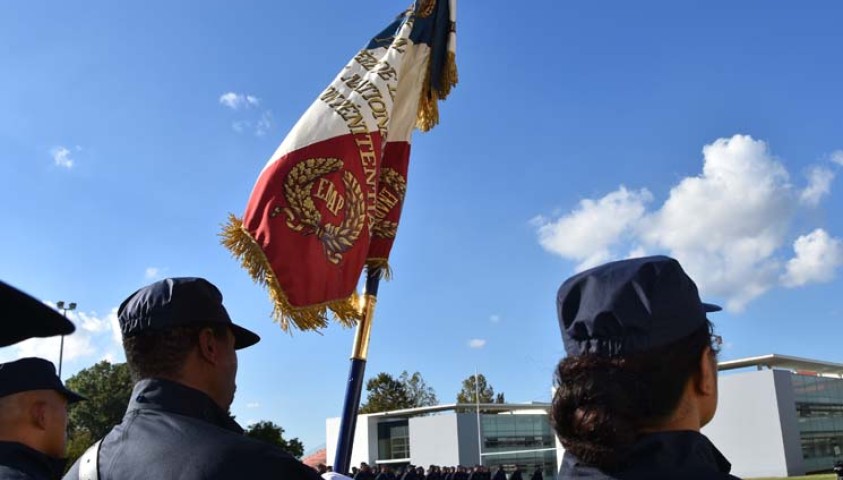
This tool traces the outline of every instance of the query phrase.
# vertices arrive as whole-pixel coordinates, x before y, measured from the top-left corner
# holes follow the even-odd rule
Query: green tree
[[[362,413],[372,413],[409,408],[413,407],[413,402],[404,384],[399,380],[387,373],[381,372],[376,376],[368,380],[366,384],[367,395],[367,399],[358,412]]]
[[[403,371],[398,380],[404,385],[413,407],[421,407],[438,405],[438,400],[433,388],[428,386],[419,372],[417,371],[410,375],[407,371]]]
[[[462,383],[462,388],[457,397],[457,403],[467,403],[472,404],[477,403],[504,403],[504,395],[501,391],[496,397],[493,387],[487,383],[486,377],[482,374],[468,376]],[[477,399],[479,393],[479,402]]]
[[[248,427],[245,434],[249,437],[266,442],[279,447],[296,458],[302,457],[304,453],[304,447],[301,441],[297,438],[292,438],[288,440],[283,438],[284,429],[273,422],[269,421],[260,421]]]
[[[134,384],[127,363],[112,364],[104,360],[88,368],[82,370],[66,381],[68,388],[85,396],[88,400],[74,404],[69,413],[69,433],[73,435],[80,432],[87,432],[93,440],[101,438],[115,425],[121,421],[126,411]]]
[[[112,364],[104,360],[88,368],[81,371],[66,381],[68,388],[85,396],[87,400],[75,404],[70,408],[68,418],[68,466],[72,465],[94,442],[101,438],[115,425],[121,422],[129,402],[134,384],[127,363]]]

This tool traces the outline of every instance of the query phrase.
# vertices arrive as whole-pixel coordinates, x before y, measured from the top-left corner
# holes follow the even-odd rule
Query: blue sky
[[[548,400],[554,363],[564,354],[555,318],[555,289],[568,275],[593,263],[640,253],[675,254],[699,282],[704,297],[729,307],[713,317],[726,342],[725,359],[773,352],[843,362],[837,333],[843,316],[840,269],[843,264],[843,195],[838,191],[843,159],[843,97],[840,93],[843,7],[839,2],[708,1],[704,2],[516,2],[462,0],[458,13],[460,85],[442,106],[442,123],[432,133],[415,136],[404,215],[392,259],[396,278],[382,287],[367,372],[419,370],[444,402],[454,400],[462,379],[479,369],[511,401]],[[153,279],[169,276],[205,276],[219,286],[234,320],[262,334],[263,342],[242,352],[235,413],[242,422],[272,419],[311,448],[324,442],[324,418],[340,414],[353,332],[334,325],[322,333],[283,334],[270,320],[270,300],[218,243],[217,234],[229,211],[241,215],[257,174],[298,117],[356,51],[406,5],[392,1],[226,2],[116,2],[94,0],[87,2],[16,2],[5,5],[0,20],[0,189],[4,233],[0,238],[0,277],[49,301],[77,301],[79,332],[68,339],[66,374],[105,358],[122,359],[112,329],[114,308],[131,292]],[[5,349],[0,356],[57,355],[56,339]]]

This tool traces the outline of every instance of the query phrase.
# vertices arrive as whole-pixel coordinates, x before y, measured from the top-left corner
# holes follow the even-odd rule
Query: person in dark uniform
[[[214,285],[201,278],[172,278],[156,282],[135,292],[119,306],[118,315],[127,362],[136,382],[124,420],[83,455],[64,476],[66,480],[97,478],[103,480],[164,479],[263,479],[272,478],[321,480],[317,472],[275,446],[243,435],[243,430],[228,414],[236,390],[237,350],[258,343],[259,336],[233,323],[222,303],[222,295]]]
[[[410,464],[405,467],[404,472],[401,477],[401,480],[419,480],[416,476],[415,470],[415,466]]]
[[[523,480],[522,473],[522,472],[518,465],[516,465],[514,470],[509,479],[510,480]]]
[[[374,480],[375,477],[371,470],[370,466],[365,462],[361,462],[360,468],[355,476],[353,476],[354,480]]]
[[[62,315],[35,298],[5,283],[0,280],[0,326],[0,347],[8,346],[30,338],[39,337],[49,337],[59,335],[68,335],[74,332],[75,328],[73,324]]]
[[[375,480],[386,480],[388,479],[386,467],[385,465],[380,465],[382,466],[377,466],[375,467],[378,473],[375,476]]]
[[[542,467],[537,465],[531,477],[531,480],[543,480],[543,474]]]
[[[499,465],[496,470],[493,477],[492,476],[492,480],[507,480],[506,474],[502,465]]]
[[[699,430],[714,417],[717,401],[717,355],[720,337],[715,337],[706,313],[721,310],[718,306],[701,303],[696,286],[677,261],[669,257],[657,256],[612,262],[578,274],[565,281],[557,294],[557,311],[567,356],[557,366],[556,387],[551,410],[552,423],[565,449],[559,479],[580,478],[637,480],[676,479],[733,479],[730,463]]]
[[[65,468],[66,433],[67,429],[67,405],[84,399],[80,395],[67,389],[60,380],[52,363],[41,358],[26,358],[0,365],[0,480],[52,480],[60,478]]]

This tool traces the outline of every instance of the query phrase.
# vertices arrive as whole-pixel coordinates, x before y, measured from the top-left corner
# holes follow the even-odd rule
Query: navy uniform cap
[[[37,390],[54,390],[66,397],[67,402],[73,404],[86,398],[66,388],[56,374],[56,370],[53,364],[45,359],[34,358],[24,358],[16,361],[0,364],[0,398],[19,393]]]
[[[608,263],[580,273],[566,280],[559,289],[557,297],[557,313],[567,355],[595,354],[605,356],[627,355],[666,345],[686,337],[702,326],[707,320],[706,313],[722,310],[719,306],[701,302],[696,285],[675,259],[664,256],[652,256]]]
[[[3,326],[0,330],[0,347],[8,346],[26,339],[36,337],[49,337],[59,335],[67,335],[75,331],[75,326],[63,316],[37,299],[5,283],[0,280],[0,322]]]
[[[148,331],[161,331],[180,326],[221,324],[229,326],[235,338],[235,348],[240,349],[253,345],[261,339],[258,335],[233,323],[222,303],[222,294],[215,286],[203,278],[187,277],[183,278],[170,278],[159,281],[142,288],[131,295],[118,308],[118,318],[123,337],[128,338]]]

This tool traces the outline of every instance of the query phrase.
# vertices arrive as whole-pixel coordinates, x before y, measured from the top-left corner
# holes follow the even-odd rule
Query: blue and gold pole
[[[345,474],[349,472],[350,462],[362,389],[372,325],[377,300],[377,296],[381,273],[381,268],[367,269],[367,276],[362,308],[362,318],[357,327],[351,358],[351,364],[340,427],[338,442],[333,468],[334,472]]]

